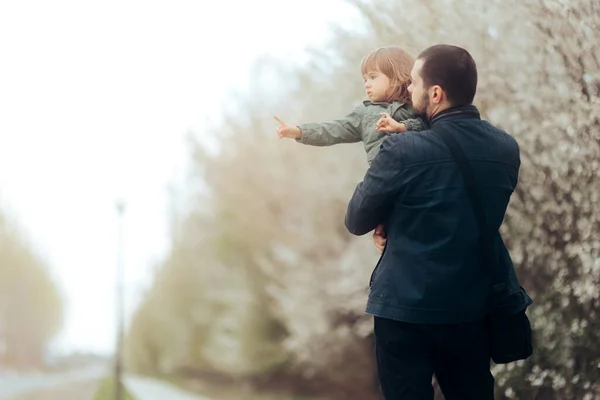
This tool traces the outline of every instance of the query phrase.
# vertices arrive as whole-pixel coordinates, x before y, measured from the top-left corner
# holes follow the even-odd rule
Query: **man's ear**
[[[443,100],[445,96],[444,97],[444,92],[442,88],[438,85],[435,85],[431,87],[431,102],[434,104],[438,104],[442,103]]]

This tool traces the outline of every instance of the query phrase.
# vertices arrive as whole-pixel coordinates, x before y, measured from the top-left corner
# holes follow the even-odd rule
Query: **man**
[[[477,108],[472,105],[477,85],[477,72],[475,62],[467,51],[456,46],[438,45],[426,49],[419,56],[411,73],[412,82],[409,88],[415,113],[429,121],[430,130],[394,135],[386,139],[348,205],[346,227],[352,234],[363,235],[385,222],[385,240],[378,230],[374,236],[376,243],[385,244],[381,257],[372,274],[366,312],[374,316],[377,361],[380,384],[386,400],[434,399],[431,378],[434,373],[447,400],[493,400],[494,380],[491,374],[487,330],[484,322],[492,284],[490,270],[482,266],[477,223],[462,177],[451,152],[437,132],[443,129],[454,136],[465,152],[474,175],[478,194],[484,204],[487,226],[496,232],[501,225],[511,195],[517,184],[520,161],[518,145],[512,137],[481,119]],[[495,244],[502,262],[502,273],[509,288],[514,291],[521,291],[508,253],[498,233]],[[515,308],[525,309],[532,301],[524,292]]]

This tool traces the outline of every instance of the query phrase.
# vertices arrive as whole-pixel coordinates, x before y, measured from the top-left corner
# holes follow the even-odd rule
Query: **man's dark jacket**
[[[478,110],[473,106],[463,106],[442,111],[431,119],[429,130],[393,135],[386,139],[349,203],[345,221],[347,229],[353,234],[362,235],[372,231],[378,224],[385,223],[387,232],[386,246],[371,278],[370,291],[366,312],[373,315],[411,323],[440,324],[458,323],[482,320],[488,310],[491,287],[491,270],[482,264],[476,219],[468,197],[462,177],[450,151],[436,131],[449,129],[464,150],[474,175],[478,194],[483,202],[488,227],[496,233],[502,223],[509,200],[517,184],[520,161],[518,144],[511,136],[480,118]],[[498,232],[495,241],[496,256],[500,258],[499,266],[510,295],[509,312],[518,312],[531,304],[531,300],[518,283],[512,262]]]

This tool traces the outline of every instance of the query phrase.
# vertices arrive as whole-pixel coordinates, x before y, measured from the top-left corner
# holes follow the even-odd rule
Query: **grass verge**
[[[242,385],[238,385],[222,386],[206,382],[201,382],[197,380],[187,380],[170,377],[164,379],[175,386],[208,398],[212,400],[238,400],[242,399],[247,400],[321,400],[319,399],[279,393],[257,392],[246,386]]]
[[[101,381],[97,390],[92,400],[114,400],[116,390],[115,381],[114,377],[108,377]],[[123,400],[137,400],[129,394],[123,385],[121,385],[123,396]]]

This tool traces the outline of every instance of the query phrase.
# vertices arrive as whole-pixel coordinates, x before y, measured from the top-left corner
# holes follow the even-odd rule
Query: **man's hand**
[[[382,117],[379,120],[376,125],[376,130],[379,131],[391,133],[395,133],[406,132],[407,129],[405,123],[400,123],[396,121],[387,113],[381,112]]]
[[[275,120],[280,124],[277,128],[278,134],[280,138],[285,138],[300,139],[302,135],[300,128],[296,126],[289,126],[278,117],[274,116]]]
[[[387,240],[383,225],[379,224],[376,228],[373,234],[373,237],[374,243],[377,249],[380,254],[382,253],[385,246]]]

